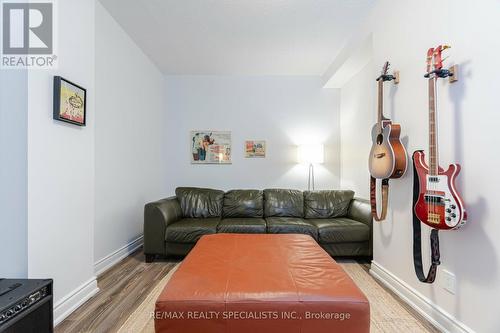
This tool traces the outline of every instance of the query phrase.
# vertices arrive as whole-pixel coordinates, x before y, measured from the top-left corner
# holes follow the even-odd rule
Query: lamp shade
[[[298,146],[298,162],[305,164],[320,164],[324,162],[324,148],[323,144],[304,144]]]

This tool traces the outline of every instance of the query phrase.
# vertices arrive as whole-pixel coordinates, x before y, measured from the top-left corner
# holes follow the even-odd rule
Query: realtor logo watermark
[[[2,36],[1,64],[1,68],[56,68],[57,62],[57,57],[55,53],[55,2],[49,0],[24,2],[9,0],[1,0]]]
[[[215,319],[230,320],[314,320],[319,321],[323,320],[336,321],[340,321],[351,320],[352,316],[350,312],[327,312],[319,311],[315,312],[309,311],[300,312],[294,311],[276,311],[271,310],[267,311],[185,311],[156,311],[150,312],[150,318],[158,320],[211,320]]]

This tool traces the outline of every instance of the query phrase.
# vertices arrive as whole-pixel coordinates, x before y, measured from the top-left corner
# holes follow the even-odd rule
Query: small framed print
[[[245,158],[265,158],[266,156],[266,141],[262,140],[248,140],[246,141],[245,142]]]
[[[59,76],[54,76],[54,85],[53,108],[53,119],[81,126],[86,126],[86,89]]]

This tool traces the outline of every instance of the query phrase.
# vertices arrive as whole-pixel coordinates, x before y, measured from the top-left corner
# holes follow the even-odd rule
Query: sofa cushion
[[[218,233],[266,233],[266,221],[261,218],[224,218],[219,224],[217,230]]]
[[[304,199],[302,191],[285,189],[266,189],[264,192],[264,211],[265,217],[303,217],[303,213]]]
[[[267,229],[267,233],[282,234],[292,233],[297,234],[306,234],[312,236],[316,241],[318,238],[318,232],[316,226],[301,218],[287,217],[266,217]]]
[[[224,192],[219,190],[202,188],[184,187],[178,187],[175,192],[180,204],[184,219],[185,218],[199,218],[220,217],[222,212],[222,207]]]
[[[324,219],[308,219],[307,221],[317,227],[319,237],[318,239],[320,243],[336,243],[359,242],[368,241],[370,238],[370,228],[365,224],[348,218],[340,217],[342,218]]]
[[[232,190],[225,193],[223,203],[223,216],[226,217],[263,217],[263,192],[259,190]]]
[[[305,218],[313,218],[317,219],[326,218],[333,218],[347,215],[350,203],[354,196],[354,192],[349,190],[327,190],[323,191],[304,191],[304,212]]]
[[[197,241],[202,236],[208,234],[215,234],[217,231],[217,226],[220,222],[220,218],[186,218],[179,221],[169,225],[166,229],[165,238],[166,242],[189,243],[193,243]]]

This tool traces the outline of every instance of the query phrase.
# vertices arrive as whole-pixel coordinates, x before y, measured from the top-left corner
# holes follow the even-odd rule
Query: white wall
[[[93,265],[94,185],[94,130],[95,116],[94,101],[95,97],[94,80],[94,34],[95,1],[66,0],[57,2],[59,26],[58,33],[59,46],[58,55],[60,67],[56,70],[30,70],[28,81],[28,277],[33,278],[54,278],[55,314],[56,320],[80,301],[97,291]],[[87,89],[87,127],[80,127],[52,120],[53,75],[60,75],[82,86]]]
[[[142,235],[144,203],[158,199],[164,196],[166,168],[166,141],[164,93],[164,77],[159,71],[115,21],[98,1],[96,7],[96,48],[95,79],[96,83],[95,96],[96,100],[95,147],[95,216],[94,241],[96,269],[101,270],[114,260],[108,256]]]
[[[339,141],[339,92],[334,89],[322,89],[321,77],[249,77],[227,76],[168,76],[166,88],[168,121],[166,129],[168,136],[168,147],[166,151],[169,161],[168,178],[168,193],[173,194],[175,186],[200,186],[224,189],[281,187],[303,189],[307,189],[307,167],[297,164],[296,145],[307,142],[314,143],[321,142],[325,143],[325,164],[316,167],[316,188],[324,189],[339,188],[339,165],[338,161]],[[189,130],[205,130],[203,129],[232,131],[232,148],[233,156],[232,165],[190,165]],[[244,159],[244,141],[248,139],[263,139],[267,141],[267,157],[263,159]]]
[[[0,209],[0,253],[4,253],[0,266],[0,277],[27,277],[27,271],[27,150],[27,70],[0,70]]]
[[[369,187],[370,179],[370,175],[367,167],[368,163],[368,158],[371,146],[371,134],[370,130],[373,123],[373,118],[371,115],[373,111],[374,96],[372,87],[375,81],[373,78],[373,65],[371,61],[345,85],[341,90],[340,124],[341,142],[340,154],[341,176],[340,183],[342,188],[350,189],[354,190],[359,197],[369,199],[370,195]],[[358,128],[368,128],[369,130],[353,130]]]
[[[500,332],[500,319],[495,315],[500,294],[500,225],[495,213],[499,198],[498,192],[500,157],[497,146],[500,120],[497,78],[500,72],[496,66],[500,45],[496,32],[500,30],[499,12],[500,1],[487,0],[477,3],[463,0],[457,1],[398,1],[380,0],[364,28],[366,33],[373,32],[373,69],[369,75],[361,72],[342,88],[343,103],[342,116],[354,118],[342,121],[342,132],[360,133],[366,138],[355,143],[347,138],[342,144],[343,157],[342,184],[367,184],[366,174],[347,172],[349,168],[366,168],[367,150],[370,144],[367,140],[371,125],[366,119],[375,119],[376,105],[375,100],[363,114],[356,100],[361,100],[375,88],[375,79],[385,59],[401,72],[401,84],[396,88],[387,88],[386,114],[402,125],[404,141],[410,153],[417,149],[427,149],[427,81],[423,78],[427,48],[448,42],[453,48],[447,52],[450,57],[446,64],[456,63],[460,65],[459,82],[451,84],[444,82],[439,83],[440,162],[443,167],[455,161],[464,167],[457,183],[468,207],[469,223],[462,230],[440,232],[442,262],[436,283],[432,285],[422,284],[416,278],[413,267],[411,206],[412,194],[412,170],[404,178],[391,183],[390,213],[387,221],[374,226],[374,263],[404,285],[415,291],[434,306],[429,313],[447,313],[451,317],[435,316],[444,326],[455,320],[459,324],[445,327],[452,331],[472,330],[483,333]],[[443,268],[457,275],[457,293],[453,295],[442,288],[440,279]]]
[[[125,254],[131,249],[126,247],[133,239],[139,239],[142,232],[142,215],[144,203],[165,196],[166,181],[164,77],[103,8],[99,2],[68,0],[57,2],[58,28],[55,32],[58,40],[58,68],[53,70],[0,71],[0,146],[1,152],[0,175],[0,219],[2,252],[8,254],[1,262],[0,277],[54,278],[54,298],[56,324],[98,291],[94,269],[95,261],[100,262],[102,270],[117,261],[117,254]],[[53,75],[59,75],[87,88],[87,126],[80,127],[52,120]]]

